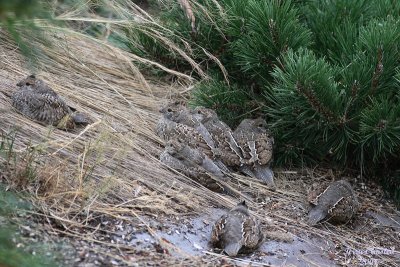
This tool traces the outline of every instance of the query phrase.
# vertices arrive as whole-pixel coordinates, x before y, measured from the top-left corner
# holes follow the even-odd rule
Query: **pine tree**
[[[400,160],[400,2],[389,0],[378,1],[368,0],[310,0],[306,1],[274,0],[224,0],[216,2],[212,0],[188,1],[195,16],[196,32],[191,31],[190,21],[176,1],[170,0],[160,22],[188,44],[196,61],[213,76],[213,81],[202,81],[192,93],[192,104],[215,108],[220,116],[233,126],[244,117],[256,116],[262,111],[275,135],[276,144],[275,164],[287,166],[306,163],[310,164],[328,162],[339,167],[348,166],[373,174],[384,168],[384,176],[388,176],[388,169],[396,169]],[[211,61],[201,47],[219,59],[228,74],[222,75],[220,66]]]

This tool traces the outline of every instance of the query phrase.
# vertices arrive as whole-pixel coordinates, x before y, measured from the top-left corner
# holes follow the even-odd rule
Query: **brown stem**
[[[301,94],[305,96],[305,97],[313,108],[320,113],[327,119],[330,121],[335,121],[335,116],[332,112],[322,105],[322,103],[318,101],[316,97],[314,92],[310,88],[306,88],[299,82],[296,83],[296,88]]]
[[[379,79],[382,74],[383,70],[383,62],[382,64],[383,57],[383,53],[382,48],[379,48],[378,51],[377,60],[378,58],[374,73],[373,74],[371,84],[371,89],[370,94],[374,94],[379,84]]]

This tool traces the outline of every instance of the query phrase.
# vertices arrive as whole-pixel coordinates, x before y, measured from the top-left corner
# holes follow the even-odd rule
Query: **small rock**
[[[201,250],[203,249],[202,246],[201,246],[195,242],[194,241],[193,245],[196,249]]]

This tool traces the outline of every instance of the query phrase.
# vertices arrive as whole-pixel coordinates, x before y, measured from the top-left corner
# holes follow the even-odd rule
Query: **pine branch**
[[[309,103],[316,111],[324,116],[329,122],[334,123],[336,122],[335,117],[335,115],[329,110],[319,101],[314,92],[311,88],[307,87],[307,88],[298,81],[297,80],[296,87],[297,91],[301,94],[307,99]]]
[[[383,71],[383,67],[384,67],[382,62],[383,57],[383,53],[382,48],[379,48],[377,52],[377,62],[373,75],[371,83],[371,93],[369,94],[374,94],[378,85],[380,76],[381,76]]]

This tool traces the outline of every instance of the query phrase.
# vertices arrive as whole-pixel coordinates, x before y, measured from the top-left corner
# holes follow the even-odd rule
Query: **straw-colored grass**
[[[30,40],[43,48],[44,54],[38,60],[40,70],[37,74],[66,99],[69,104],[91,116],[94,123],[84,128],[69,132],[42,126],[20,115],[12,108],[9,97],[17,82],[30,73],[25,67],[25,60],[19,53],[17,48],[4,31],[0,31],[0,54],[1,58],[0,73],[0,123],[2,132],[18,131],[15,138],[15,151],[20,155],[28,155],[33,148],[38,166],[37,181],[28,181],[23,189],[33,193],[32,201],[37,208],[36,215],[51,226],[53,232],[96,243],[107,248],[118,248],[121,253],[111,254],[106,250],[98,252],[124,262],[129,262],[123,255],[135,253],[135,248],[119,245],[106,241],[95,240],[92,234],[102,229],[96,222],[100,218],[108,218],[146,225],[148,232],[158,238],[146,218],[162,219],[162,215],[190,215],[208,212],[207,207],[232,207],[239,197],[247,198],[252,211],[270,230],[280,230],[302,238],[306,235],[314,235],[334,242],[338,247],[325,247],[326,252],[336,251],[335,258],[341,262],[345,262],[345,251],[350,248],[361,249],[385,246],[380,243],[382,231],[377,226],[375,232],[371,222],[365,221],[371,231],[367,233],[345,226],[337,227],[325,226],[311,229],[302,219],[305,214],[305,192],[312,180],[299,172],[277,171],[278,192],[272,192],[259,182],[240,175],[234,175],[228,185],[238,192],[237,198],[221,195],[210,191],[188,178],[164,166],[157,158],[163,148],[163,141],[155,135],[154,128],[159,117],[158,108],[170,98],[182,97],[187,88],[181,84],[189,85],[194,81],[185,75],[170,72],[179,76],[180,83],[166,84],[146,80],[135,66],[138,61],[146,61],[107,44],[72,31],[62,31],[47,27],[52,47],[45,47],[36,40]],[[391,255],[378,255],[387,266],[394,266]],[[163,247],[180,251],[174,245],[158,239]],[[310,172],[317,179],[324,179],[323,174],[316,172]],[[392,244],[399,250],[398,237],[393,237]],[[212,260],[223,256],[209,253]],[[372,207],[364,201],[363,211]],[[203,265],[214,265],[213,261],[206,262],[202,261]],[[10,186],[17,186],[9,179]]]
[[[45,217],[50,217],[73,235],[72,226],[88,227],[93,218],[103,215],[121,219],[139,218],[143,215],[172,214],[182,214],[204,210],[203,206],[210,206],[214,203],[218,202],[225,206],[234,203],[226,198],[210,191],[184,176],[167,168],[157,159],[162,150],[162,140],[155,135],[154,128],[159,117],[158,109],[167,99],[185,89],[165,84],[151,84],[144,79],[133,65],[138,60],[135,56],[74,32],[54,32],[55,38],[51,40],[53,47],[41,47],[45,53],[38,61],[40,70],[37,75],[44,80],[67,100],[68,104],[90,115],[95,122],[85,128],[68,132],[43,126],[28,119],[16,112],[11,106],[10,95],[16,88],[16,82],[30,73],[25,67],[25,59],[19,54],[18,49],[7,37],[7,32],[1,31],[0,50],[2,63],[0,67],[0,114],[1,128],[4,133],[16,131],[14,150],[21,156],[34,149],[39,167],[38,177],[45,177],[42,183],[31,183],[31,192],[37,193],[34,202]],[[38,41],[32,41],[41,46]]]

